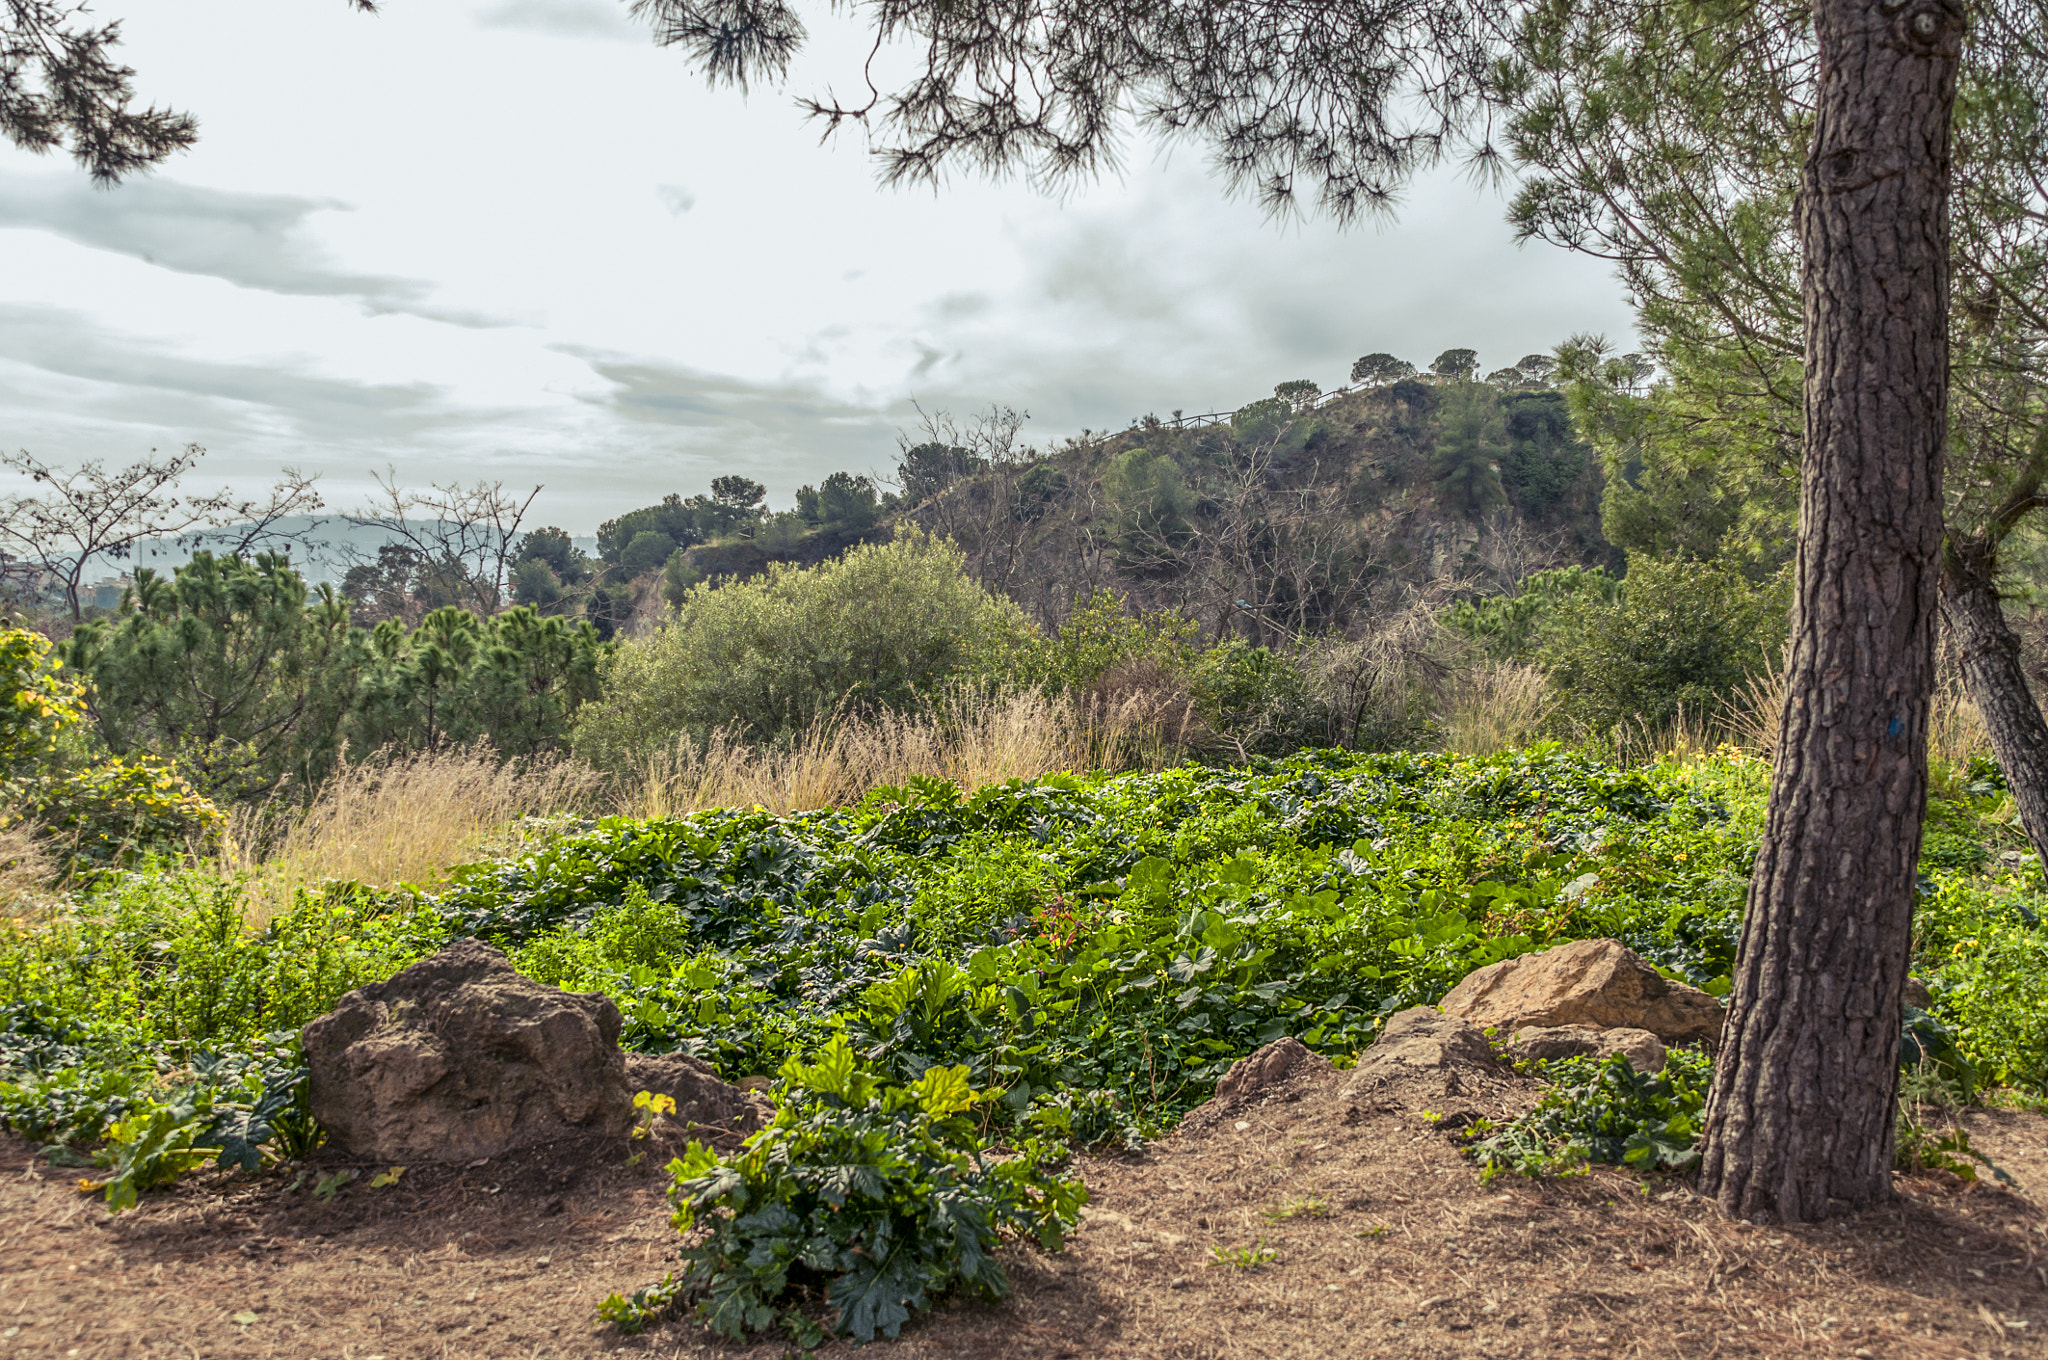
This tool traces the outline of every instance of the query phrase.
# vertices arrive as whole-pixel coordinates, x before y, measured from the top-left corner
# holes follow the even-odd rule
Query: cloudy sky
[[[1277,224],[1224,195],[1198,148],[1128,147],[1126,175],[1050,199],[1021,184],[959,180],[940,193],[881,189],[857,133],[821,144],[791,96],[849,82],[853,34],[824,28],[786,90],[712,91],[628,20],[623,0],[391,0],[373,17],[333,0],[102,0],[101,17],[121,17],[144,97],[196,113],[202,142],[152,176],[99,192],[65,161],[0,149],[0,442],[58,462],[131,460],[153,447],[205,444],[207,480],[254,488],[287,463],[320,473],[331,506],[351,509],[387,465],[408,484],[484,478],[544,488],[537,513],[580,534],[622,509],[741,470],[768,484],[773,504],[834,469],[886,471],[915,402],[964,414],[996,402],[1029,411],[1037,443],[1157,411],[1230,409],[1298,376],[1338,386],[1358,353],[1387,349],[1421,364],[1449,346],[1472,346],[1491,369],[1582,330],[1626,337],[1628,308],[1602,263],[1510,239],[1500,199],[1446,171],[1412,187],[1395,224],[1340,232],[1321,222]]]

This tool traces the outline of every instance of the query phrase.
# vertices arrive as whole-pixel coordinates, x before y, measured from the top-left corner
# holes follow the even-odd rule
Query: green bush
[[[1588,599],[1610,607],[1619,603],[1622,582],[1601,569],[1574,566],[1533,573],[1521,581],[1513,593],[1457,602],[1442,611],[1441,621],[1452,631],[1475,642],[1493,661],[1526,661],[1534,658],[1552,639],[1558,628],[1560,608],[1566,601]]]
[[[1585,591],[1559,602],[1555,630],[1538,656],[1560,698],[1560,718],[1576,731],[1600,740],[1629,725],[1652,732],[1668,731],[1681,717],[1698,724],[1718,723],[1741,683],[1777,662],[1788,632],[1789,577],[1782,574],[1760,587],[1730,567],[1708,562],[1639,559],[1632,563],[1618,599],[1611,604]]]
[[[1020,1234],[1058,1251],[1088,1197],[1080,1182],[1053,1173],[1065,1151],[1028,1138],[999,1161],[987,1158],[971,1110],[987,1097],[972,1090],[965,1067],[932,1066],[908,1086],[885,1083],[862,1070],[844,1036],[838,1036],[809,1064],[792,1059],[783,1066],[774,1121],[729,1157],[695,1142],[671,1167],[675,1227],[686,1235],[703,1230],[682,1249],[683,1270],[630,1301],[615,1295],[602,1306],[604,1315],[636,1331],[654,1307],[683,1296],[697,1299],[697,1316],[715,1333],[740,1341],[782,1325],[801,1346],[822,1340],[823,1330],[803,1309],[807,1294],[832,1308],[831,1330],[861,1341],[897,1336],[902,1325],[957,1289],[992,1301],[1007,1296],[1011,1287],[993,1252],[1001,1237]]]
[[[1041,685],[1057,691],[1086,691],[1114,670],[1134,662],[1153,662],[1170,672],[1185,672],[1198,654],[1194,640],[1199,628],[1194,622],[1170,611],[1132,612],[1125,596],[1100,588],[1090,595],[1076,595],[1072,610],[1053,633],[1034,636],[1018,660],[1018,678],[1031,685]]]
[[[68,874],[84,877],[135,863],[155,853],[181,853],[206,846],[225,820],[217,808],[168,765],[145,756],[114,758],[90,741],[83,728],[91,686],[61,676],[63,661],[40,634],[0,628],[0,830],[23,826]]]
[[[1001,664],[1030,637],[1030,628],[1018,606],[980,587],[966,571],[963,556],[950,542],[908,530],[887,544],[859,546],[815,568],[773,563],[765,575],[747,581],[692,586],[668,624],[648,640],[627,642],[607,669],[604,699],[583,709],[574,741],[579,752],[604,765],[628,764],[688,733],[700,737],[724,727],[752,739],[773,739],[846,705],[902,708],[951,678]]]

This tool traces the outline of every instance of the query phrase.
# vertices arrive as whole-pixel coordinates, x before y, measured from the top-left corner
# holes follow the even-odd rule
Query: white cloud
[[[1501,204],[1448,175],[1416,185],[1393,227],[1340,233],[1319,222],[1275,226],[1190,161],[1132,154],[1128,177],[1047,199],[1019,185],[962,180],[940,193],[880,191],[861,143],[845,135],[822,146],[783,93],[709,91],[675,54],[654,48],[613,0],[475,0],[463,6],[387,6],[370,18],[337,4],[278,8],[272,0],[192,0],[127,15],[125,58],[139,69],[145,96],[198,113],[204,140],[159,173],[105,193],[28,156],[0,152],[0,417],[11,441],[52,459],[134,456],[152,443],[207,442],[211,474],[259,478],[287,461],[325,469],[333,486],[361,486],[389,461],[411,482],[483,475],[548,482],[541,514],[574,530],[736,467],[768,483],[776,502],[832,470],[886,467],[912,399],[963,412],[999,402],[1031,410],[1036,441],[1157,412],[1234,407],[1295,376],[1340,384],[1357,354],[1386,348],[1420,363],[1450,345],[1473,345],[1492,368],[1581,330],[1626,331],[1629,313],[1601,263],[1510,241]],[[805,90],[829,84],[832,36],[800,78]]]

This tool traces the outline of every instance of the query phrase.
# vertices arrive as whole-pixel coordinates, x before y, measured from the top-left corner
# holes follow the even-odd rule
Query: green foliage
[[[680,547],[670,535],[653,530],[643,530],[635,535],[620,553],[620,564],[630,576],[638,576],[660,569]]]
[[[1637,559],[1632,565],[1618,600],[1609,604],[1586,592],[1560,602],[1554,628],[1538,656],[1561,700],[1562,719],[1580,732],[1602,738],[1629,723],[1657,732],[1669,728],[1683,713],[1696,722],[1719,720],[1726,702],[1749,676],[1765,671],[1778,660],[1788,629],[1790,581],[1783,573],[1761,589],[1736,570],[1718,563]]]
[[[670,820],[609,819],[517,858],[468,866],[433,900],[340,888],[302,897],[258,930],[243,926],[233,885],[196,871],[118,874],[52,920],[0,924],[0,1118],[35,1137],[85,1146],[153,1106],[202,1103],[189,1089],[206,1062],[272,1065],[259,1099],[242,1075],[210,1079],[207,1109],[251,1116],[242,1132],[215,1121],[159,1150],[244,1147],[293,1157],[317,1135],[290,1112],[286,1032],[456,936],[477,935],[506,947],[526,975],[573,990],[600,990],[620,1005],[628,1048],[696,1053],[735,1080],[846,1043],[877,1090],[912,1088],[932,1070],[966,1069],[980,1138],[1139,1145],[1206,1098],[1230,1063],[1285,1033],[1339,1059],[1369,1044],[1392,1011],[1437,999],[1473,968],[1569,938],[1613,937],[1691,983],[1724,990],[1767,792],[1768,765],[1737,754],[1623,770],[1547,745],[1486,758],[1323,751],[1229,768],[1008,782],[970,792],[930,778],[878,790],[858,806],[796,814],[727,809]],[[1912,1081],[1979,1079],[2045,1089],[2039,867],[1993,859],[1974,867],[1927,866],[1915,963],[1934,1000],[1908,1027]],[[1566,1082],[1586,1090],[1550,1104],[1558,1126],[1501,1149],[1534,1165],[1594,1136],[1681,1160],[1680,1091],[1639,1088],[1612,1071]],[[1929,810],[1944,835],[2014,844],[2009,799],[1988,775],[1953,785]],[[867,1138],[869,1116],[827,1104],[817,1139]],[[658,1305],[658,1292],[617,1302],[621,1317]]]
[[[929,441],[921,444],[904,448],[899,459],[897,477],[906,507],[914,507],[980,471],[985,461],[966,448]]]
[[[1296,413],[1304,412],[1312,408],[1320,394],[1320,386],[1310,379],[1298,379],[1279,383],[1274,389],[1275,398],[1286,403]]]
[[[1937,873],[1923,880],[1923,895],[1914,920],[1920,951],[1940,970],[1933,1010],[1953,1031],[1956,1051],[1975,1073],[1992,1082],[2048,1090],[2048,938],[2037,897],[2031,904],[2009,884],[1991,886],[1969,873]]]
[[[314,596],[284,556],[263,555],[252,561],[200,552],[167,579],[141,568],[121,616],[80,626],[63,650],[68,663],[92,684],[91,706],[99,738],[117,755],[149,753],[174,761],[210,796],[228,799],[266,794],[286,779],[314,783],[333,767],[369,656],[343,602],[325,587]]]
[[[1173,569],[1193,539],[1192,517],[1196,502],[1173,458],[1140,447],[1122,452],[1114,457],[1102,475],[1102,492],[1111,510],[1117,564],[1139,576]]]
[[[696,1143],[671,1165],[675,1228],[687,1235],[682,1268],[662,1289],[697,1297],[697,1315],[712,1332],[739,1341],[781,1325],[801,1344],[812,1344],[821,1332],[802,1307],[807,1294],[832,1308],[831,1329],[860,1341],[897,1336],[902,1325],[955,1289],[993,1301],[1010,1293],[1009,1281],[992,1253],[1001,1237],[1019,1234],[1058,1251],[1088,1196],[1078,1180],[1062,1180],[1054,1171],[1065,1153],[1035,1138],[1025,1139],[1000,1160],[988,1160],[971,1111],[989,1095],[973,1090],[966,1067],[933,1065],[904,1086],[881,1080],[864,1070],[844,1037],[838,1035],[808,1063],[793,1057],[783,1065],[775,1119],[730,1157]],[[654,1296],[615,1299],[606,1302],[605,1314],[630,1325],[643,1319]]]
[[[602,648],[592,627],[519,606],[484,620],[453,604],[430,612],[412,631],[388,618],[367,636],[351,627],[347,608],[325,588],[315,597],[283,558],[221,559],[201,552],[166,581],[142,569],[123,616],[82,626],[65,649],[66,659],[92,682],[91,705],[97,734],[116,755],[149,754],[171,762],[211,798],[260,798],[285,787],[310,790],[331,772],[345,745],[397,755],[484,739],[505,756],[560,750],[577,706],[595,695]]]
[[[1355,361],[1350,372],[1350,381],[1377,387],[1384,386],[1413,376],[1417,372],[1414,365],[1385,352],[1377,352],[1363,356]]]
[[[1076,595],[1073,608],[1052,635],[1034,635],[1019,662],[1019,678],[1030,684],[1047,686],[1057,691],[1085,691],[1118,667],[1135,662],[1152,662],[1168,672],[1186,671],[1196,655],[1195,639],[1199,629],[1194,622],[1167,610],[1148,613],[1133,611],[1126,597],[1102,588],[1091,595]]]
[[[81,720],[85,712],[85,688],[80,682],[60,676],[62,657],[51,655],[51,644],[39,634],[19,629],[0,629],[0,777],[12,778],[39,771],[57,761],[61,735]]]
[[[221,812],[174,771],[149,757],[109,758],[102,752],[79,749],[78,731],[87,713],[88,686],[59,676],[64,661],[39,634],[0,628],[0,829],[24,823],[58,856],[67,872],[86,875],[132,863],[155,852],[176,853],[203,846],[224,822]]]
[[[870,478],[841,471],[830,474],[816,490],[808,486],[799,489],[796,497],[798,512],[806,522],[821,528],[839,530],[842,534],[859,535],[871,529],[878,520],[881,508],[877,491]]]
[[[1468,348],[1453,348],[1443,352],[1429,364],[1429,371],[1441,378],[1454,382],[1470,382],[1478,364],[1476,351]]]
[[[1583,598],[1610,607],[1620,602],[1621,581],[1600,569],[1573,566],[1530,574],[1509,594],[1456,602],[1440,615],[1445,626],[1480,645],[1490,660],[1530,660],[1551,642],[1558,629],[1562,603]]]
[[[483,740],[502,755],[519,756],[558,751],[566,744],[577,709],[597,696],[604,649],[591,623],[541,615],[521,605],[484,620],[453,606],[430,612],[410,634],[392,619],[378,625],[370,641],[375,663],[365,675],[349,729],[361,747],[395,754],[439,750]]]
[[[1432,477],[1447,508],[1462,515],[1479,516],[1501,505],[1507,499],[1500,478],[1500,462],[1510,453],[1499,395],[1484,384],[1458,380],[1446,391],[1440,410],[1440,431],[1431,462]]]
[[[1564,394],[1553,391],[1516,391],[1500,397],[1507,448],[1499,463],[1499,478],[1508,500],[1533,521],[1552,522],[1573,508],[1572,502],[1583,486],[1591,494],[1587,473],[1592,460],[1591,450],[1575,430]]]
[[[1198,653],[1188,671],[1197,712],[1208,725],[1247,753],[1278,754],[1318,742],[1326,728],[1311,692],[1309,677],[1294,658],[1269,648],[1252,646],[1233,635]]]
[[[1468,1151],[1480,1164],[1484,1181],[1508,1170],[1527,1176],[1567,1173],[1589,1162],[1631,1165],[1645,1171],[1685,1169],[1698,1160],[1697,1147],[1712,1061],[1700,1054],[1674,1049],[1660,1074],[1638,1074],[1625,1056],[1565,1059],[1540,1066],[1549,1088],[1530,1112],[1496,1128],[1481,1120],[1470,1126]]]
[[[544,527],[531,531],[523,536],[515,551],[514,564],[537,562],[545,566],[553,577],[562,585],[573,586],[586,580],[590,573],[590,563],[576,547],[567,531],[557,527]]]
[[[886,544],[857,546],[834,560],[807,569],[778,563],[755,579],[689,589],[671,621],[650,639],[627,642],[607,669],[605,698],[585,708],[576,731],[577,749],[603,764],[629,764],[687,732],[700,737],[722,726],[754,739],[772,739],[846,706],[900,709],[954,676],[974,673],[990,658],[1005,656],[1029,637],[1029,627],[1017,606],[984,590],[966,571],[961,553],[948,542],[910,530]]]

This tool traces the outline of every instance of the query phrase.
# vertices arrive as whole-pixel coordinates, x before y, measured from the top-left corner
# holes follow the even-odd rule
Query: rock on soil
[[[1553,1027],[1526,1027],[1515,1032],[1508,1042],[1508,1048],[1518,1058],[1533,1061],[1546,1061],[1581,1056],[1604,1058],[1617,1053],[1626,1056],[1635,1072],[1647,1074],[1663,1070],[1667,1055],[1665,1045],[1650,1031],[1638,1028],[1597,1029],[1587,1026],[1572,1025]]]
[[[1334,1070],[1331,1063],[1302,1044],[1298,1039],[1288,1036],[1267,1044],[1245,1058],[1234,1063],[1217,1085],[1214,1097],[1217,1101],[1226,1102],[1248,1097],[1282,1084],[1305,1070],[1323,1074]]]
[[[1586,1026],[1601,1029],[1633,1028],[1647,1030],[1667,1044],[1702,1042],[1712,1045],[1718,1038],[1723,1014],[1720,1002],[1700,990],[1665,978],[1631,950],[1611,939],[1579,940],[1484,967],[1467,976],[1439,1003],[1443,1012],[1504,1034],[1532,1027]]]
[[[1380,1037],[1363,1053],[1343,1093],[1348,1101],[1387,1087],[1409,1084],[1420,1079],[1445,1094],[1471,1094],[1472,1077],[1485,1084],[1508,1080],[1513,1075],[1495,1054],[1485,1034],[1474,1025],[1429,1006],[1417,1006],[1396,1013],[1388,1019]]]
[[[764,1126],[773,1116],[773,1106],[763,1095],[725,1083],[708,1064],[682,1053],[654,1055],[635,1053],[626,1056],[625,1077],[628,1090],[666,1095],[676,1102],[676,1111],[668,1118],[682,1127],[681,1133],[722,1145],[734,1144]]]
[[[614,1003],[600,994],[571,994],[521,977],[501,952],[476,939],[464,939],[386,980],[345,994],[334,1011],[311,1022],[303,1032],[313,1114],[327,1128],[336,1149],[366,1159],[404,1163],[468,1162],[570,1135],[623,1132],[633,1117],[624,1056],[616,1045],[623,1021]]]

